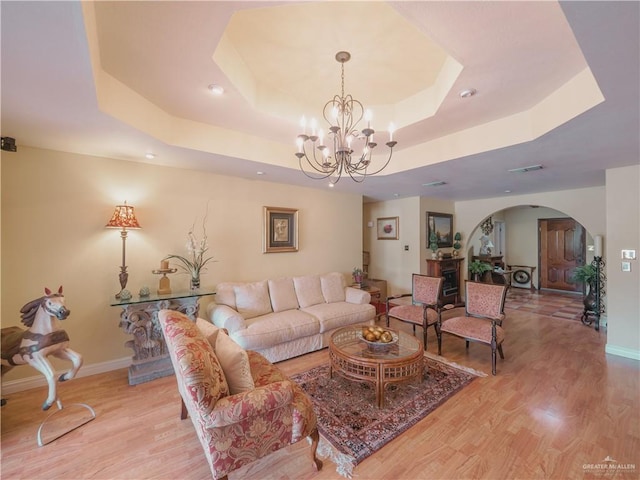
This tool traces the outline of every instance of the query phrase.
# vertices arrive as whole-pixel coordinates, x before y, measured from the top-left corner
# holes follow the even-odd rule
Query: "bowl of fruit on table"
[[[362,326],[361,338],[368,346],[375,348],[383,348],[397,343],[398,339],[397,333],[392,330],[378,326]]]

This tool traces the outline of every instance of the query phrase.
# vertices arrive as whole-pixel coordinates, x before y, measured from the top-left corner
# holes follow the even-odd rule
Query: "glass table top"
[[[199,297],[215,295],[215,290],[203,288],[202,289],[192,290],[178,291],[167,294],[162,294],[152,293],[149,295],[144,297],[137,295],[132,296],[130,299],[112,299],[110,302],[110,306],[122,306],[168,300]]]

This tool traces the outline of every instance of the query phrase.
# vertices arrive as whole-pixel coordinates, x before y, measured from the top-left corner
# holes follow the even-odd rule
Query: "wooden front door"
[[[585,237],[584,228],[577,222],[570,218],[560,218],[556,219],[539,219],[540,270],[540,288],[570,291],[582,291],[582,285],[569,281],[575,267],[584,264],[585,252]]]

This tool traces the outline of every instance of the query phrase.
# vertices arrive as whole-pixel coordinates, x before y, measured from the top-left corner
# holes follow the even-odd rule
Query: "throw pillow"
[[[268,280],[269,293],[271,300],[272,307],[274,312],[278,312],[288,310],[298,309],[299,306],[292,278],[279,278],[279,279]]]
[[[320,304],[326,302],[322,293],[321,283],[319,276],[305,276],[301,277],[294,277],[293,280],[296,293],[300,307],[305,308],[314,305]]]
[[[214,407],[218,399],[229,395],[229,387],[220,363],[212,347],[193,321],[180,312],[169,310],[161,310],[158,314],[159,321],[170,353],[178,381],[182,383],[185,394],[189,396],[191,402],[204,414],[209,414]],[[185,402],[190,401],[186,397]]]
[[[271,303],[269,296],[267,281],[250,283],[234,287],[237,310],[245,319],[250,319],[259,316],[267,314],[272,312]]]
[[[327,303],[341,302],[345,302],[345,288],[343,275],[337,272],[326,274],[321,276],[321,287],[324,298]]]
[[[216,340],[220,329],[207,320],[200,318],[196,318],[196,325],[203,335],[209,342],[215,351]]]
[[[253,390],[255,387],[250,368],[249,359],[246,351],[237,344],[227,335],[223,332],[219,332],[216,340],[215,353],[223,369],[230,391],[232,395],[243,392]]]

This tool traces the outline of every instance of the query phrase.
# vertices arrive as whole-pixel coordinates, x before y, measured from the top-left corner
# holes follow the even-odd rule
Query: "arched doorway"
[[[579,222],[563,212],[547,207],[528,205],[518,205],[494,212],[477,224],[467,240],[467,257],[470,261],[475,256],[479,255],[482,244],[482,224],[489,219],[494,225],[501,225],[500,229],[494,228],[489,235],[492,245],[501,245],[491,253],[495,264],[500,256],[506,269],[518,270],[520,282],[516,282],[514,286],[524,288],[559,290],[567,292],[582,292],[583,286],[569,281],[575,267],[590,262],[593,258],[593,238]],[[501,235],[503,239],[498,239],[495,235]]]

